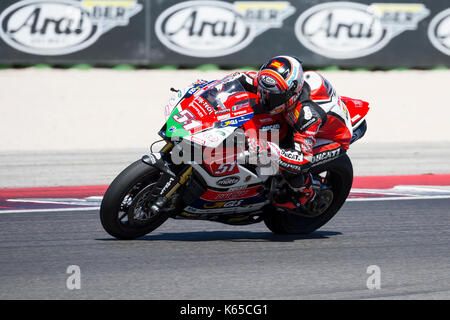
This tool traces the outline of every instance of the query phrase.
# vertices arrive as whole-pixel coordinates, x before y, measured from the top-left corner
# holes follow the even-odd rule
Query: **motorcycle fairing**
[[[218,128],[221,129],[229,127],[237,128],[249,120],[253,117],[253,110],[249,101],[250,97],[237,79],[234,74],[221,80],[212,82],[199,87],[194,87],[186,90],[178,94],[184,96],[176,102],[176,98],[169,105],[174,106],[162,130],[165,131],[165,137],[170,138],[174,137],[185,138],[193,142],[200,141],[208,142],[200,132],[207,130],[211,130],[209,133],[219,138],[220,131],[214,133],[212,129]],[[211,148],[218,145],[228,137],[230,131],[226,131],[227,134],[217,144],[210,143]],[[194,138],[188,137],[198,135]]]
[[[341,99],[345,104],[350,115],[350,117],[353,129],[355,129],[360,125],[364,122],[363,121],[367,114],[370,108],[369,103],[363,100],[351,98],[343,96],[341,96]]]

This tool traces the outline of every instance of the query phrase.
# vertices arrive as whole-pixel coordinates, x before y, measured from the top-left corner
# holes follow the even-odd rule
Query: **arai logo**
[[[430,40],[434,47],[446,55],[450,55],[450,7],[437,15],[432,19],[429,25],[428,32],[428,36]]]
[[[345,59],[363,57],[378,51],[387,45],[392,38],[407,30],[416,30],[419,22],[429,15],[429,10],[422,4],[413,4],[377,3],[370,5],[348,2],[329,2],[312,7],[301,14],[295,23],[295,32],[298,39],[304,46],[314,52],[327,57],[337,59]]]
[[[101,35],[115,27],[128,25],[130,18],[142,10],[142,5],[135,0],[121,1],[105,1],[95,0],[91,1],[59,0],[27,0],[18,2],[4,10],[0,16],[0,37],[13,48],[27,53],[39,55],[64,55],[85,49],[97,41]]]
[[[240,1],[233,4],[220,1],[186,1],[173,6],[164,11],[157,19],[155,25],[156,34],[160,41],[170,49],[181,54],[196,57],[215,57],[227,55],[238,51],[249,45],[255,37],[271,28],[280,28],[284,19],[291,15],[295,12],[295,8],[291,6],[289,2],[283,1],[266,2]]]

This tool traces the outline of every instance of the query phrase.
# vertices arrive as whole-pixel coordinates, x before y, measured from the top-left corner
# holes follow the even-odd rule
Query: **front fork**
[[[159,157],[155,154],[143,156],[142,161],[159,169],[162,173],[151,194],[152,198],[157,199],[150,208],[154,213],[158,213],[165,205],[171,196],[182,186],[187,182],[193,171],[193,166],[187,165],[177,174],[173,173],[168,166],[166,161],[159,156]],[[160,151],[159,155],[170,152],[174,147],[173,143],[168,142]]]

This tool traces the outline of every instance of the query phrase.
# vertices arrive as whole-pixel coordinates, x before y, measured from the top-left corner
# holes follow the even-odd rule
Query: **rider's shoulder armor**
[[[305,83],[309,84],[310,90],[310,99],[316,103],[325,113],[329,113],[338,103],[339,97],[330,82],[317,72],[313,71],[306,71],[305,74]]]
[[[330,101],[336,94],[335,90],[328,80],[318,73],[314,71],[306,71],[305,74],[305,81],[309,86],[311,90],[310,92],[310,96],[313,101],[320,102]]]

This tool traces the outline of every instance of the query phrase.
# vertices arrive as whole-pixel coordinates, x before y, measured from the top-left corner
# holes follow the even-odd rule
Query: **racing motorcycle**
[[[164,146],[156,153],[150,147],[150,153],[130,165],[117,176],[106,191],[101,204],[100,215],[102,226],[112,236],[121,239],[134,239],[145,235],[156,229],[169,218],[213,221],[233,225],[244,225],[262,222],[273,232],[279,234],[309,234],[324,225],[339,211],[349,194],[353,179],[352,163],[346,153],[333,160],[311,167],[310,171],[313,177],[313,187],[316,192],[315,198],[305,205],[293,210],[275,205],[276,199],[291,192],[283,176],[276,170],[269,171],[275,161],[266,161],[266,165],[249,161],[251,154],[247,147],[248,131],[270,140],[277,132],[279,137],[283,136],[282,115],[256,114],[250,102],[257,96],[245,90],[238,78],[238,74],[233,74],[221,80],[198,83],[181,90],[172,89],[175,93],[165,107],[166,122],[159,132]],[[353,128],[352,144],[365,134],[367,127],[365,117],[369,109],[367,102],[357,99],[341,97],[349,113]]]

